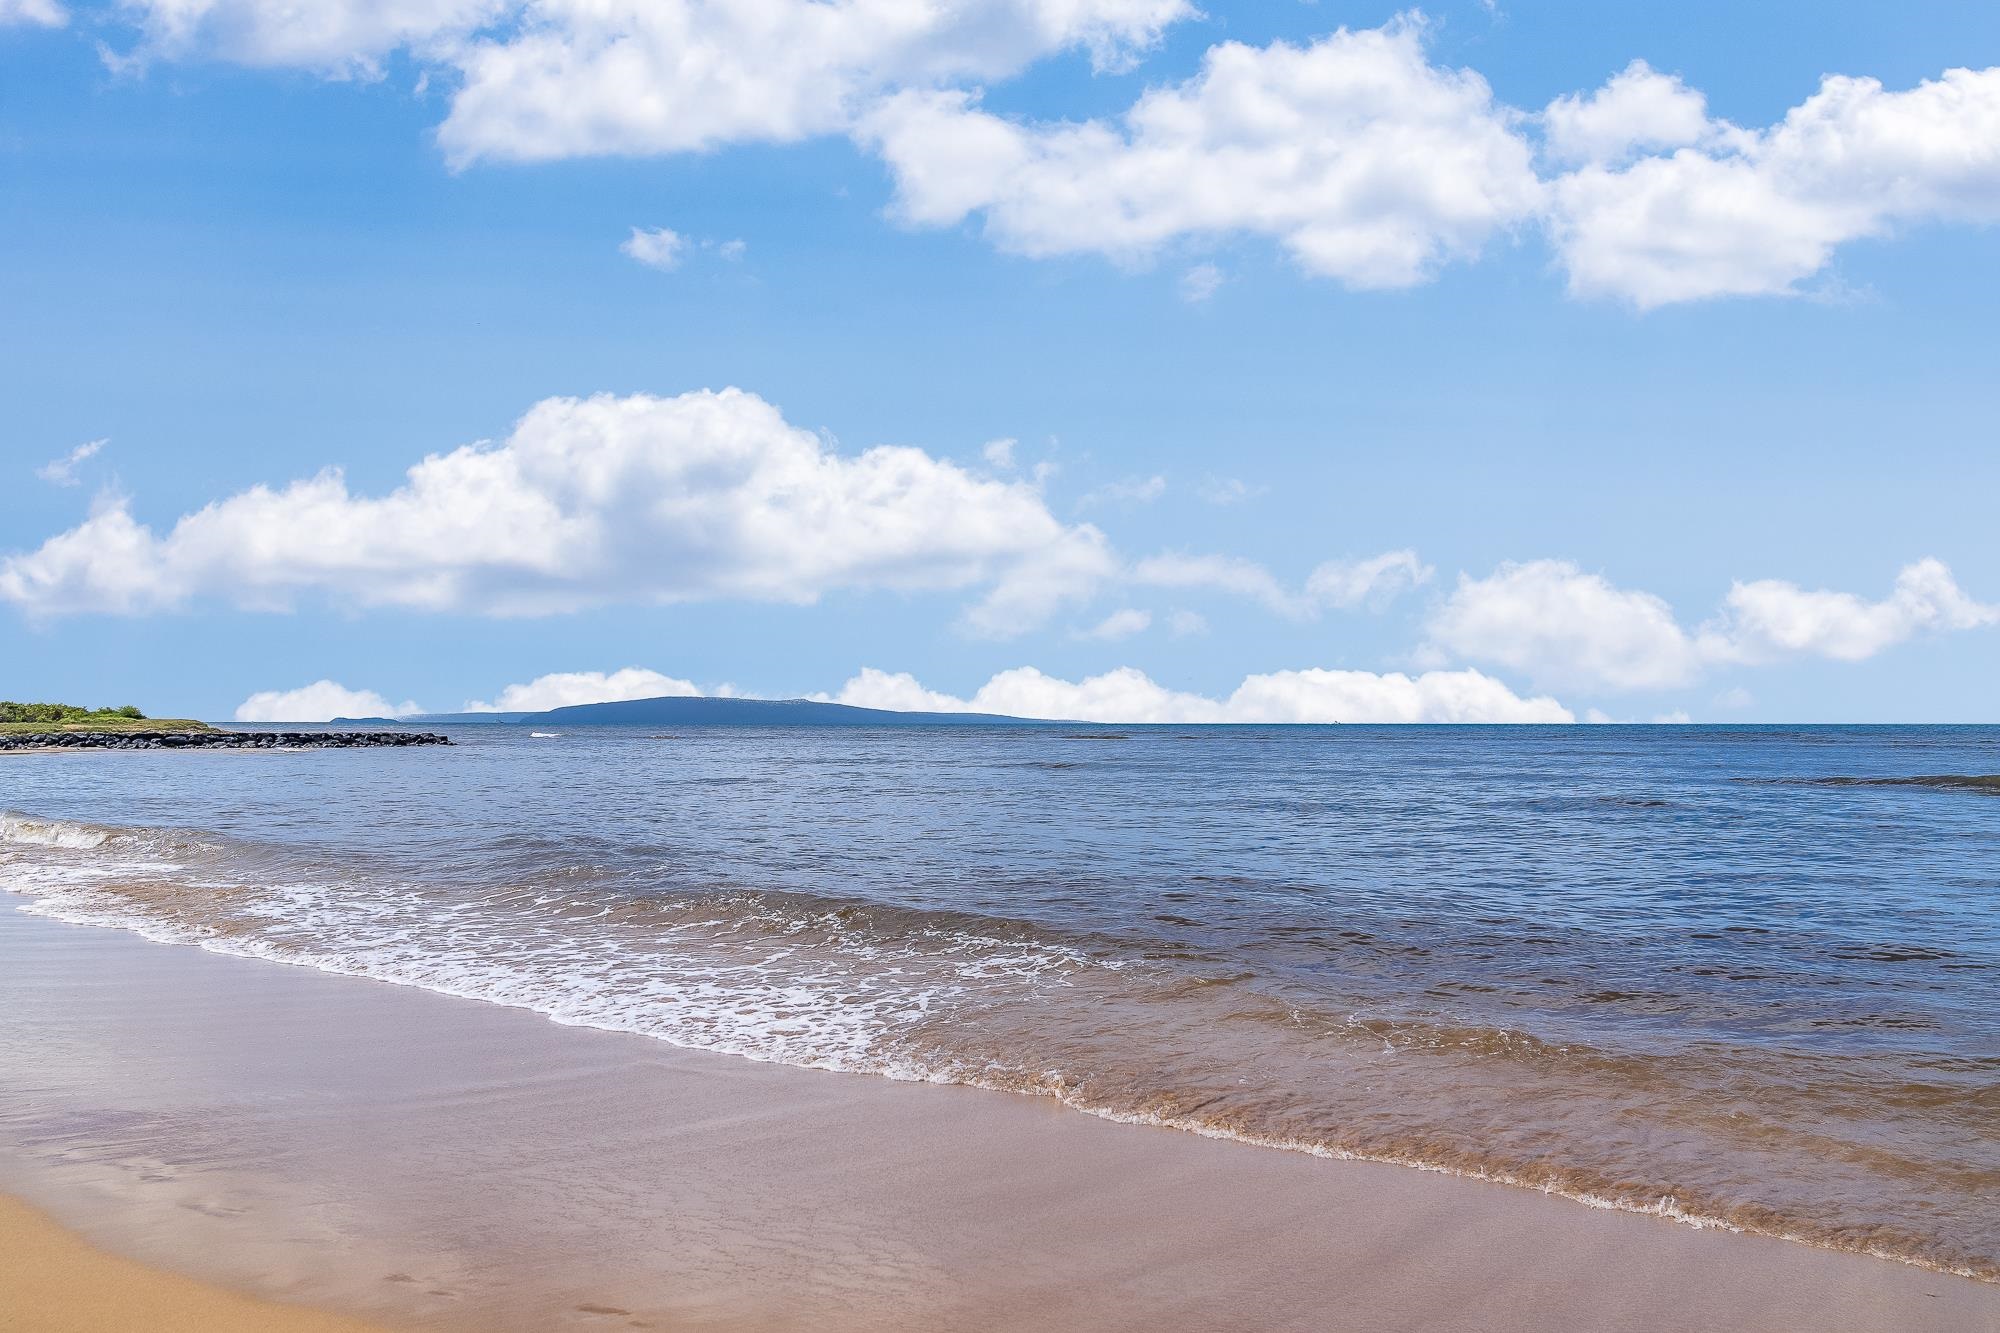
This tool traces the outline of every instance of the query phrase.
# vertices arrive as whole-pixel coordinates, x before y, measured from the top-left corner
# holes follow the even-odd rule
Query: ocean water
[[[22,909],[176,942],[432,989],[754,1059],[1051,1096],[1081,1111],[1326,1156],[1377,1159],[1539,1188],[1588,1203],[1763,1233],[2000,1281],[2000,789],[1943,779],[2000,773],[2000,727],[1340,728],[578,729],[550,739],[499,726],[455,729],[456,746],[416,751],[0,755],[0,885]]]

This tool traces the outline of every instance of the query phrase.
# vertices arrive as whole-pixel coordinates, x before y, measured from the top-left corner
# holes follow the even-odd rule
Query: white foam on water
[[[40,819],[8,811],[0,811],[0,842],[29,846],[45,846],[87,850],[102,846],[112,835],[113,830],[68,821]]]
[[[559,1024],[639,1034],[679,1046],[778,1064],[1042,1095],[1109,1121],[1145,1124],[1324,1158],[1371,1161],[1539,1190],[1598,1208],[1650,1215],[1699,1229],[1747,1230],[1812,1245],[1816,1239],[1767,1224],[1748,1227],[1686,1207],[1671,1195],[1610,1193],[1497,1170],[1471,1169],[1393,1154],[1373,1154],[1181,1116],[1103,1105],[1055,1074],[1024,1081],[1019,1070],[980,1067],[944,1053],[918,1054],[899,1038],[933,1016],[996,1000],[1018,1000],[1071,986],[1083,969],[1117,969],[1125,963],[1088,957],[1058,944],[997,938],[973,930],[920,927],[893,938],[863,934],[838,910],[798,910],[749,893],[709,901],[679,919],[626,927],[603,921],[612,909],[560,893],[442,902],[406,886],[313,881],[248,886],[200,877],[160,852],[209,846],[184,835],[116,829],[0,812],[0,886],[29,898],[22,910],[66,922],[127,930],[149,939],[390,983],[536,1012]],[[185,901],[227,900],[225,926],[193,920],[143,896],[156,890]],[[1861,1252],[1960,1276],[1982,1277],[1974,1270],[1871,1247]]]
[[[146,839],[42,833],[42,820],[17,842],[56,850],[53,857],[0,859],[0,884],[31,899],[23,910],[70,923],[127,929],[150,939],[404,985],[534,1011],[562,1024],[636,1033],[688,1047],[781,1064],[910,1078],[936,1077],[895,1052],[895,1038],[927,1018],[979,993],[1029,984],[1058,986],[1087,960],[1060,946],[997,939],[968,931],[920,930],[893,944],[856,933],[833,911],[788,912],[753,902],[709,903],[683,919],[627,928],[602,922],[610,907],[598,903],[579,917],[573,896],[549,895],[524,900],[439,902],[413,890],[356,883],[295,882],[246,887],[190,875],[185,864],[144,854]],[[201,919],[204,895],[214,895],[215,919]]]

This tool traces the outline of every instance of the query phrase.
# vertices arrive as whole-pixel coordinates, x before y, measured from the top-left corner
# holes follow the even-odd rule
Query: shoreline
[[[202,951],[8,911],[0,922],[0,1183],[95,1243],[169,1270],[395,1325],[540,1328],[618,1326],[1018,1327],[1057,1308],[1078,1328],[1217,1323],[1270,1328],[1323,1324],[1331,1310],[1358,1327],[1959,1328],[2000,1324],[2000,1288],[1865,1257],[1591,1209],[1512,1188],[1374,1163],[1332,1161],[1081,1115],[1042,1099],[761,1064],[624,1034],[561,1026],[522,1010]]]

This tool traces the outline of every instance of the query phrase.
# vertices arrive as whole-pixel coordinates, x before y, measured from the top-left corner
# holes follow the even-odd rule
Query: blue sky
[[[2000,720],[2000,480],[1992,312],[2000,307],[2000,12],[1989,5],[1528,5],[1182,5],[1176,0],[969,0],[961,4],[580,5],[576,0],[327,0],[308,29],[259,0],[137,0],[116,8],[0,0],[0,692],[227,717],[254,694],[299,720],[337,695],[282,696],[316,681],[445,710],[559,673],[530,703],[675,687],[1148,718]],[[415,490],[409,468],[487,440]],[[289,491],[335,467],[337,490]]]

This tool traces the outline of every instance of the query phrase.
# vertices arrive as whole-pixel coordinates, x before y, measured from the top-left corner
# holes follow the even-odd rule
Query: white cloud
[[[2000,69],[1953,69],[1908,91],[1888,92],[1875,79],[1828,76],[1816,93],[1767,130],[1741,131],[1720,122],[1706,122],[1695,146],[1625,164],[1595,162],[1554,182],[1550,227],[1575,295],[1620,297],[1641,308],[1718,296],[1788,294],[1828,264],[1838,245],[1925,221],[2000,221]],[[1655,143],[1687,136],[1690,93],[1668,100],[1672,108],[1653,133]],[[1638,133],[1621,113],[1601,115],[1606,139]],[[1634,96],[1615,82],[1597,97],[1624,107]],[[1576,103],[1576,112],[1602,104]]]
[[[1131,569],[1131,578],[1139,584],[1178,589],[1196,589],[1220,592],[1260,603],[1277,614],[1290,618],[1303,618],[1311,612],[1309,603],[1283,586],[1266,568],[1251,560],[1235,556],[1168,553],[1139,560]]]
[[[1546,560],[1504,565],[1484,579],[1461,575],[1458,588],[1430,619],[1431,652],[1502,665],[1549,686],[1627,691],[1685,686],[1716,665],[1769,662],[1799,655],[1859,661],[1925,631],[1962,630],[2000,624],[2000,606],[1982,605],[1963,592],[1944,563],[1928,558],[1903,568],[1889,598],[1872,603],[1848,593],[1805,590],[1787,581],[1765,580],[1734,584],[1719,614],[1692,630],[1684,629],[1666,602],[1650,593],[1622,588],[1567,561]]]
[[[1212,263],[1201,263],[1190,268],[1183,273],[1179,281],[1179,292],[1183,300],[1195,304],[1206,302],[1219,290],[1225,280],[1222,270]]]
[[[15,25],[62,27],[68,23],[68,12],[55,0],[0,0],[0,27]]]
[[[239,722],[317,723],[330,721],[337,717],[397,717],[421,712],[420,706],[410,701],[394,705],[381,694],[367,690],[351,690],[329,679],[322,679],[308,685],[288,691],[265,691],[252,694],[235,710],[234,719]]]
[[[399,50],[450,72],[457,90],[437,139],[454,162],[698,151],[737,142],[790,140],[845,130],[858,108],[886,89],[1007,78],[1043,56],[1067,49],[1086,49],[1099,69],[1120,69],[1193,10],[1185,0],[338,0],[280,4],[265,0],[126,0],[122,7],[144,34],[137,55],[108,57],[123,65],[149,57],[225,59],[252,65],[302,67],[336,77],[377,77],[385,58]],[[0,0],[39,11],[52,0]]]
[[[1507,666],[1545,684],[1630,690],[1679,686],[1693,679],[1703,665],[1703,655],[1676,620],[1670,605],[1652,594],[1618,588],[1601,575],[1586,573],[1567,561],[1542,560],[1505,564],[1482,580],[1461,574],[1457,589],[1430,619],[1430,642],[1450,655]]]
[[[1074,683],[1050,676],[1030,666],[998,673],[967,700],[927,689],[908,674],[865,669],[832,697],[843,704],[910,711],[974,711],[1024,717],[1116,723],[1481,722],[1572,722],[1574,716],[1551,697],[1519,698],[1502,683],[1475,671],[1433,671],[1418,675],[1311,669],[1248,676],[1228,698],[1219,700],[1162,687],[1136,668],[1121,668]]]
[[[574,705],[672,696],[693,698],[704,693],[689,680],[669,677],[648,669],[629,667],[608,673],[590,671],[546,674],[524,684],[510,684],[492,702],[469,701],[462,707],[464,712],[537,712]]]
[[[845,130],[860,107],[887,89],[1006,78],[1047,53],[1085,47],[1101,67],[1117,67],[1193,10],[1184,0],[606,0],[534,0],[523,22],[497,35],[463,42],[449,56],[463,80],[438,139],[454,162],[486,158],[529,160],[612,154],[649,154],[704,150],[728,143],[793,140]]]
[[[67,454],[36,469],[36,476],[42,480],[58,486],[75,486],[78,481],[76,470],[79,465],[98,454],[108,443],[108,439],[96,439],[78,445]]]
[[[981,455],[988,465],[1003,471],[1012,471],[1016,466],[1015,455],[1018,443],[1016,439],[1010,437],[991,440],[982,446]]]
[[[518,11],[518,0],[316,0],[312,3],[274,3],[270,0],[125,0],[120,9],[140,24],[145,43],[140,54],[174,58],[217,57],[248,65],[302,67],[337,77],[373,77],[379,75],[383,58],[406,47],[418,54],[440,57],[476,26]]]
[[[1205,618],[1197,612],[1185,609],[1177,609],[1169,617],[1168,624],[1170,632],[1177,637],[1187,637],[1206,633],[1209,627]]]
[[[1112,612],[1090,629],[1079,632],[1077,637],[1106,641],[1115,641],[1124,639],[1148,629],[1152,622],[1151,613],[1140,609],[1124,608]]]
[[[899,216],[916,225],[951,225],[980,212],[987,234],[1005,249],[1036,256],[1090,252],[1141,261],[1169,242],[1248,233],[1275,237],[1308,271],[1362,288],[1403,287],[1425,280],[1445,261],[1473,257],[1493,233],[1534,215],[1542,194],[1527,144],[1479,74],[1429,64],[1421,21],[1401,18],[1380,29],[1338,32],[1305,46],[1226,43],[1210,48],[1193,79],[1148,90],[1117,122],[1019,123],[982,110],[962,91],[907,91],[890,98],[862,122],[860,135],[882,153],[897,178]]]
[[[1289,619],[1308,619],[1327,608],[1350,609],[1364,605],[1378,609],[1403,592],[1430,579],[1434,571],[1407,548],[1366,559],[1327,561],[1311,572],[1302,591],[1294,592],[1258,563],[1242,557],[1167,553],[1139,560],[1129,574],[1133,581],[1150,586],[1217,591],[1256,602]]]
[[[637,262],[660,271],[669,272],[678,269],[691,251],[698,249],[730,262],[739,261],[747,251],[747,243],[740,239],[721,241],[693,238],[665,227],[651,228],[633,227],[627,239],[619,245],[620,251]]]
[[[1301,44],[1214,44],[1191,79],[1152,87],[1117,118],[1027,123],[982,110],[978,86],[1005,81],[1055,51],[1086,49],[1100,68],[1124,68],[1196,9],[1186,0],[317,0],[125,0],[119,8],[144,34],[136,54],[105,53],[115,69],[158,57],[216,58],[369,78],[400,50],[456,88],[437,140],[452,163],[704,151],[731,144],[847,134],[882,153],[896,180],[898,214],[912,225],[955,225],[976,214],[994,243],[1023,255],[1099,254],[1130,263],[1239,234],[1272,237],[1308,271],[1360,288],[1408,287],[1480,252],[1495,235],[1536,222],[1550,235],[1574,296],[1622,299],[1640,308],[1727,295],[1793,294],[1846,243],[1922,223],[2000,221],[2000,68],[1958,69],[1895,93],[1870,78],[1832,76],[1775,126],[1747,130],[1710,117],[1701,92],[1637,59],[1596,90],[1560,97],[1536,114],[1499,104],[1478,72],[1431,64],[1419,14]],[[56,23],[67,17],[57,0],[0,0],[0,21]],[[1183,293],[1205,300],[1222,276],[1212,263],[1186,269]],[[1554,176],[1536,175],[1530,128]],[[734,259],[742,242],[703,243]]]
[[[1755,662],[1797,655],[1810,655],[1850,661],[1868,658],[1923,631],[1975,629],[2000,623],[2000,606],[1977,603],[1960,588],[1948,567],[1936,559],[1923,559],[1901,570],[1890,597],[1872,603],[1847,592],[1809,591],[1784,581],[1766,580],[1735,584],[1726,598],[1724,612],[1714,632],[1727,636],[1732,659]]]
[[[820,693],[808,697],[821,701],[902,712],[968,712],[966,702],[944,693],[928,690],[910,673],[888,673],[868,666],[847,682],[837,696]]]
[[[964,613],[963,627],[972,634],[992,638],[1008,638],[1040,625],[1063,606],[1085,601],[1116,572],[1116,561],[1101,533],[1090,525],[1062,528],[1050,517],[1051,533],[1047,543],[1020,551],[1012,542],[1019,534],[1002,528],[994,538],[1007,541],[1012,562],[988,594]],[[948,523],[953,515],[937,516]]]
[[[1717,130],[1707,116],[1705,98],[1676,77],[1657,73],[1643,60],[1637,60],[1590,95],[1568,95],[1553,102],[1541,113],[1546,149],[1555,160],[1572,163],[1614,163],[1636,152],[1679,148],[1711,138]]]
[[[254,609],[284,609],[309,592],[345,603],[498,614],[541,614],[610,603],[668,603],[719,597],[808,604],[832,589],[990,589],[967,616],[970,627],[987,634],[1018,632],[1090,593],[1117,568],[1102,532],[1056,520],[1033,485],[978,476],[912,447],[878,447],[850,457],[784,420],[776,408],[753,394],[733,389],[661,398],[644,395],[546,399],[527,412],[505,443],[468,445],[411,467],[404,485],[379,497],[352,494],[338,469],[276,489],[259,485],[186,515],[162,535],[137,521],[122,498],[103,499],[87,521],[28,552],[0,558],[0,598],[39,616],[81,611],[142,612],[213,598]]]
[[[663,271],[671,271],[679,266],[688,244],[687,239],[671,229],[663,227],[648,229],[633,227],[627,240],[620,245],[621,252],[643,265]]]
[[[1423,563],[1414,550],[1403,549],[1383,553],[1367,559],[1329,561],[1318,566],[1308,577],[1305,592],[1309,600],[1320,605],[1349,608],[1365,605],[1379,608],[1403,593],[1429,581],[1434,575],[1433,567]]]

